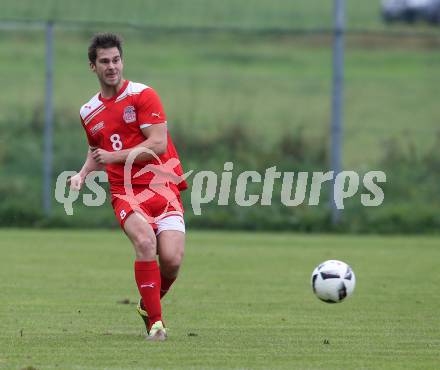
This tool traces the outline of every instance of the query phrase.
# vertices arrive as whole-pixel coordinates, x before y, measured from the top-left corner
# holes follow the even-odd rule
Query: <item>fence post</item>
[[[340,211],[337,209],[335,201],[335,180],[336,176],[341,170],[341,166],[343,111],[343,88],[344,66],[344,43],[345,21],[345,0],[334,0],[334,32],[333,55],[333,75],[332,98],[331,136],[331,168],[334,172],[334,177],[332,183],[332,195],[330,198],[332,214],[332,224],[335,225],[339,223],[340,219]]]
[[[51,189],[52,185],[53,146],[53,63],[53,30],[54,24],[51,20],[46,23],[46,47],[45,80],[45,113],[44,136],[43,173],[43,208],[46,216],[50,215],[51,211],[51,203],[52,193]]]

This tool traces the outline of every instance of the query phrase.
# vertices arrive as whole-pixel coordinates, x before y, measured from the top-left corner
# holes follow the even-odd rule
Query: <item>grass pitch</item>
[[[440,355],[438,272],[439,238],[409,237],[308,236],[288,234],[271,234],[188,232],[186,260],[179,279],[163,303],[165,320],[169,328],[169,341],[162,343],[149,343],[142,338],[142,321],[136,316],[134,303],[138,297],[132,270],[133,255],[129,243],[120,231],[43,231],[1,230],[0,235],[0,315],[1,319],[0,344],[0,369],[21,369],[28,366],[45,369],[245,368],[326,369],[435,369]],[[321,302],[312,295],[309,281],[311,272],[318,263],[331,258],[338,258],[351,264],[358,280],[354,296],[342,304],[330,305]]]

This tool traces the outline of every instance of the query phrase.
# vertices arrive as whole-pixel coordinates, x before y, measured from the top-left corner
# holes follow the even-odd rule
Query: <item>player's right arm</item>
[[[93,152],[96,148],[97,144],[87,130],[84,121],[82,111],[85,106],[82,106],[80,113],[80,117],[81,123],[86,134],[89,146],[86,159],[79,173],[71,177],[68,181],[71,189],[79,191],[82,187],[86,177],[90,172],[103,169],[103,166],[95,161],[93,157]],[[91,105],[87,107],[91,110]]]
[[[104,167],[97,163],[93,158],[92,153],[94,148],[89,147],[86,159],[79,173],[75,175],[70,178],[70,189],[79,191],[81,189],[85,179],[88,174],[93,171],[100,170]]]

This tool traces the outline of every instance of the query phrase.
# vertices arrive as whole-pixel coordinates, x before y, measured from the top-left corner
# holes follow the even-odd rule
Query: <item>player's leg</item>
[[[137,261],[156,261],[157,249],[156,236],[152,227],[145,219],[142,215],[136,212],[132,212],[127,218],[123,227],[125,232],[132,243],[135,251]]]
[[[176,216],[170,216],[157,222],[157,234],[158,251],[160,263],[161,289],[160,295],[161,299],[168,291],[170,287],[176,279],[184,255],[185,235],[185,227],[183,217],[180,215]],[[148,327],[149,318],[143,304],[143,300],[141,299],[137,307],[138,312]]]
[[[157,236],[158,250],[160,267],[161,281],[161,298],[166,294],[176,279],[184,256],[185,234],[182,230],[168,230],[161,230]]]
[[[126,219],[123,226],[125,232],[131,241],[134,247],[136,255],[135,268],[135,278],[140,294],[142,298],[143,306],[148,314],[149,320],[149,325],[153,326],[157,322],[162,321],[162,314],[160,300],[160,282],[161,284],[160,272],[156,257],[157,248],[156,237],[152,227],[139,213],[133,212]]]

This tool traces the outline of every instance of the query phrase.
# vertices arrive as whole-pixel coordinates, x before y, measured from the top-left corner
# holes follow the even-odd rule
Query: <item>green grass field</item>
[[[142,337],[142,323],[135,313],[136,288],[132,276],[132,255],[129,243],[120,231],[46,231],[0,230],[0,314],[1,320],[0,343],[0,369],[21,369],[31,365],[37,369],[144,369],[148,368],[197,369],[219,368],[352,369],[437,369],[440,353],[438,275],[439,239],[424,237],[397,237],[311,236],[288,234],[265,234],[188,232],[186,260],[179,280],[164,301],[165,319],[169,328],[169,340],[164,343],[148,343]],[[321,302],[313,296],[309,282],[311,271],[318,263],[331,258],[338,258],[350,263],[357,275],[358,282],[354,296],[342,304],[330,305]],[[128,299],[130,304],[118,303]]]

